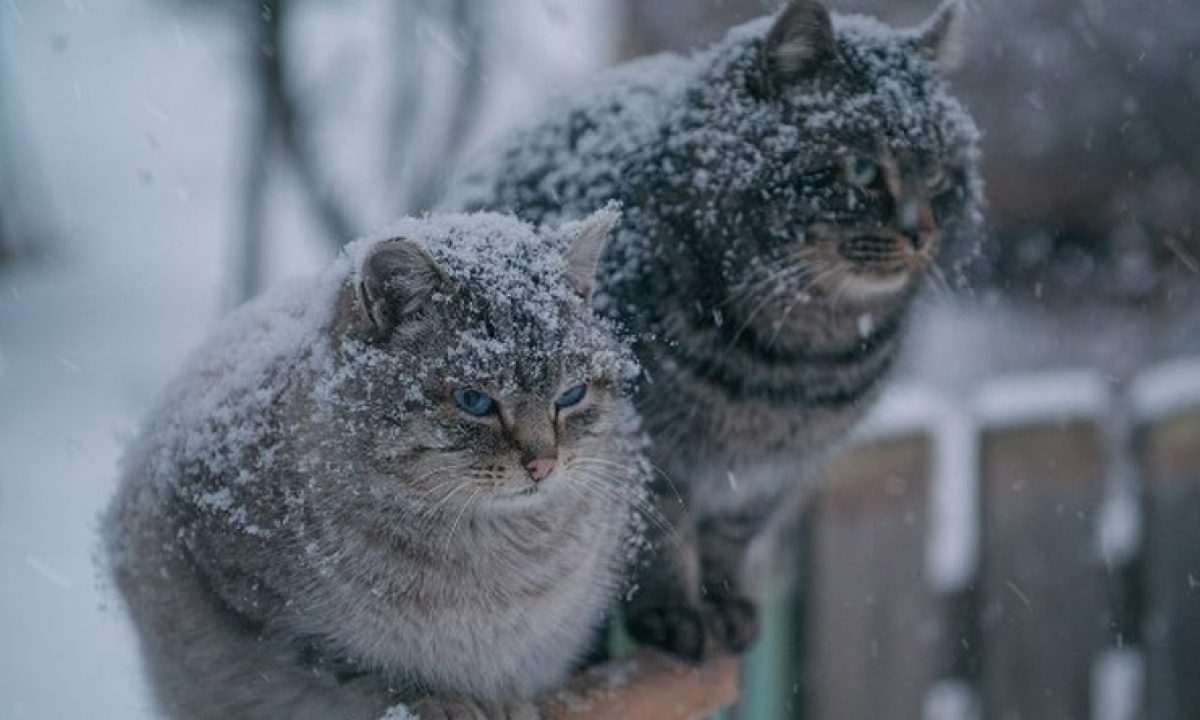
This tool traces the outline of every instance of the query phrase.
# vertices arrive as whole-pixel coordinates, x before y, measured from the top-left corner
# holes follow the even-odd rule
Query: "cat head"
[[[748,146],[735,149],[737,166],[726,170],[722,216],[739,216],[738,206],[761,208],[761,212],[741,214],[736,226],[720,228],[727,240],[722,261],[732,285],[784,278],[784,295],[801,293],[864,302],[901,296],[911,291],[939,256],[956,258],[973,253],[979,216],[978,131],[963,107],[950,94],[942,74],[956,62],[960,3],[947,2],[917,29],[895,30],[867,16],[833,17],[817,0],[791,0],[775,17],[732,31],[726,51],[718,53],[706,85],[691,96],[717,116],[709,120],[722,131],[733,124]],[[704,141],[710,155],[725,141],[715,131]]]
[[[616,440],[621,387],[634,373],[634,365],[608,325],[589,308],[596,264],[618,213],[605,209],[580,222],[541,234],[514,219],[493,214],[452,215],[402,223],[395,237],[353,248],[356,271],[343,294],[336,330],[340,367],[324,392],[372,478],[377,499],[446,510],[533,507],[545,497],[611,473],[624,451]]]

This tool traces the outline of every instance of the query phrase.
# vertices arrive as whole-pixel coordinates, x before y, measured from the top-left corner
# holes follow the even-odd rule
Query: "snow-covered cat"
[[[865,412],[893,361],[913,298],[936,260],[950,267],[975,249],[980,193],[976,126],[947,89],[938,67],[952,55],[958,3],[948,3],[918,29],[900,31],[863,16],[832,17],[817,0],[792,0],[776,15],[733,29],[723,41],[691,57],[664,55],[625,64],[578,97],[557,103],[550,117],[513,136],[463,175],[446,206],[510,211],[533,223],[578,218],[609,198],[621,202],[626,217],[600,263],[599,306],[637,335],[635,350],[646,373],[634,399],[652,441],[650,457],[671,480],[657,488],[663,513],[675,522],[680,542],[665,541],[638,581],[639,591],[626,609],[629,628],[637,638],[694,658],[715,649],[742,650],[756,634],[755,591],[745,581],[743,556],[775,510],[810,485],[823,456]]]
[[[560,683],[585,646],[616,590],[638,503],[645,502],[637,424],[620,390],[636,370],[632,359],[589,306],[595,264],[616,215],[605,210],[548,234],[498,214],[447,216],[399,222],[385,240],[359,240],[320,281],[252,302],[230,317],[168,393],[125,458],[123,482],[105,520],[110,562],[141,639],[146,668],[162,710],[177,719],[350,720],[378,718],[396,701],[428,717],[530,716],[532,695]]]

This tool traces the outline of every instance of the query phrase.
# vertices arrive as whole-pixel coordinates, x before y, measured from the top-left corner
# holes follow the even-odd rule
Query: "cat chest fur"
[[[591,619],[598,621],[610,594],[620,535],[612,529],[612,516],[594,511],[575,515],[559,509],[546,510],[548,514],[560,513],[570,520],[570,526],[551,527],[535,520],[465,520],[445,544],[420,550],[430,558],[425,563],[406,551],[403,532],[386,545],[361,536],[341,541],[355,561],[340,568],[335,562],[331,575],[311,602],[323,608],[319,616],[339,619],[332,632],[347,651],[400,682],[415,682],[432,689],[469,687],[479,697],[498,697],[510,692],[529,693],[546,689],[561,680],[563,671],[590,639]]]

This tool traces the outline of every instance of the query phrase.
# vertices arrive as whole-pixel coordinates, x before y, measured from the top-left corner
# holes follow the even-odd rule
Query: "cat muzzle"
[[[556,460],[553,458],[545,457],[543,458],[537,458],[525,464],[525,470],[532,481],[536,483],[540,482],[552,473],[556,466]]]

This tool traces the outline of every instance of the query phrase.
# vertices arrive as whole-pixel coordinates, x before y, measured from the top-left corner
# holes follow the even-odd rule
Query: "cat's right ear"
[[[443,274],[430,254],[417,242],[404,238],[398,238],[380,242],[370,249],[360,268],[357,292],[359,305],[366,320],[377,332],[390,330],[418,309],[430,296]]]
[[[836,54],[836,41],[831,18],[827,9],[818,0],[790,0],[777,17],[765,38],[762,60],[762,66],[767,92],[813,77]]]
[[[569,285],[582,297],[587,301],[591,300],[596,284],[596,277],[600,259],[608,243],[612,231],[622,217],[617,203],[611,203],[583,220],[563,227],[568,232],[568,243],[563,254],[567,264],[567,280]]]

